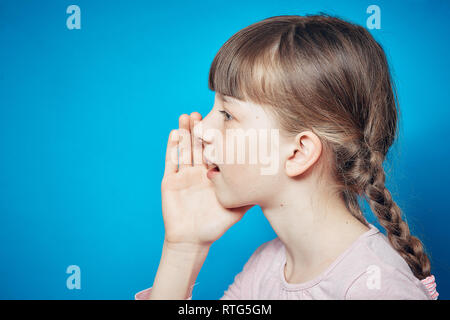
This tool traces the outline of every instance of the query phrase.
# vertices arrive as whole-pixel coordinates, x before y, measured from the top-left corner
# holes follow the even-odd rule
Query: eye
[[[224,116],[225,117],[225,121],[228,121],[233,119],[232,115],[231,115],[227,112],[224,110],[219,110],[219,112],[221,112]]]

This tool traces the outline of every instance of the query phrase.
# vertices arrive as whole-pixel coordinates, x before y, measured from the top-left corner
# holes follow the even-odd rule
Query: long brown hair
[[[386,232],[390,243],[405,260],[417,278],[422,279],[430,275],[430,263],[420,239],[411,235],[408,225],[402,218],[402,212],[385,186],[385,173],[383,164],[389,148],[397,137],[398,115],[399,111],[397,95],[383,48],[364,27],[324,13],[314,15],[298,16],[294,15],[274,16],[255,23],[234,34],[221,48],[213,60],[209,75],[209,88],[214,91],[246,101],[252,101],[266,107],[277,119],[282,130],[293,135],[304,130],[311,130],[321,139],[324,151],[330,156],[329,167],[336,183],[333,189],[342,199],[351,213],[367,226],[367,221],[363,216],[357,196],[364,197]]]

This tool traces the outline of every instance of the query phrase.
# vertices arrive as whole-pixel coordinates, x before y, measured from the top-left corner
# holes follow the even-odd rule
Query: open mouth
[[[210,162],[209,160],[205,158],[205,161],[207,166],[208,172],[209,170],[219,172],[220,170],[218,166],[214,163]]]

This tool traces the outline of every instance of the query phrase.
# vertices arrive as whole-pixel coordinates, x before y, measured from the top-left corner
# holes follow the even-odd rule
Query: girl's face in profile
[[[218,200],[225,208],[233,208],[253,204],[259,205],[276,192],[284,167],[280,153],[281,141],[280,132],[274,119],[259,105],[216,93],[214,105],[211,111],[196,126],[194,130],[195,135],[202,138],[204,147],[204,157],[218,166],[219,171],[210,178],[214,186]]]

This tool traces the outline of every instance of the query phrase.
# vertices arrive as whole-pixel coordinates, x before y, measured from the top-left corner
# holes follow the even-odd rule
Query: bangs
[[[232,36],[220,49],[213,61],[210,68],[208,85],[210,90],[214,91],[221,94],[230,96],[243,101],[250,101],[262,105],[273,105],[275,98],[275,90],[279,90],[280,85],[280,81],[283,77],[279,74],[281,69],[279,65],[280,58],[278,54],[280,42],[282,35],[288,33],[291,27],[287,22],[269,23],[267,19],[249,26],[241,30]]]

